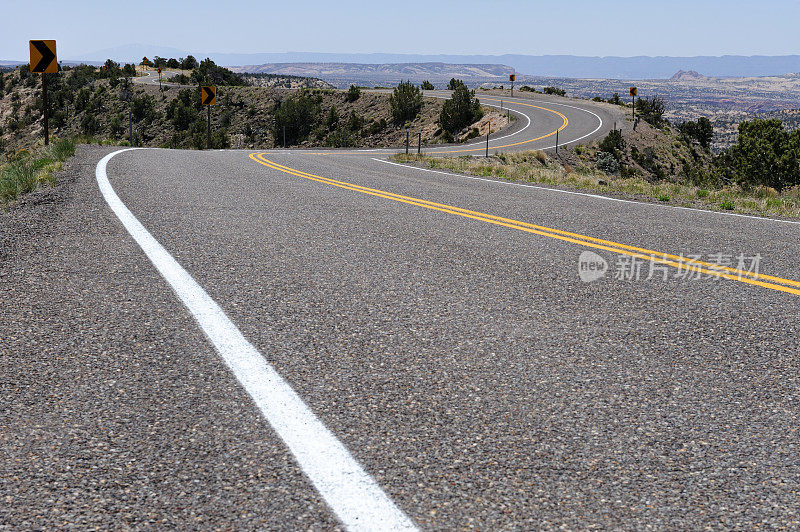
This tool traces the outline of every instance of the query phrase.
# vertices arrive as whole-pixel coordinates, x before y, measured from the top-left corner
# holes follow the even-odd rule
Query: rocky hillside
[[[173,148],[204,148],[206,140],[206,111],[199,103],[198,88],[166,86],[162,92],[157,85],[126,84],[124,79],[102,77],[102,73],[93,67],[82,66],[54,75],[50,83],[50,120],[51,136],[77,137],[114,143],[127,143],[131,124],[134,145]],[[406,140],[405,124],[393,124],[387,94],[362,92],[354,100],[341,91],[317,89],[287,90],[275,87],[242,86],[238,87],[218,87],[218,105],[212,108],[213,147],[251,149],[271,148],[283,145],[282,132],[275,127],[276,111],[283,105],[302,100],[307,106],[307,113],[302,117],[308,130],[295,145],[303,147],[336,147],[345,145],[353,147],[401,147]],[[28,74],[26,68],[4,73],[0,95],[0,151],[9,154],[42,141],[41,102],[41,76]],[[408,126],[413,133],[421,132],[425,143],[443,142],[443,135],[437,124],[443,100],[426,98],[420,114]],[[499,128],[503,126],[502,117],[488,114]],[[464,128],[460,138],[465,139],[474,127]]]

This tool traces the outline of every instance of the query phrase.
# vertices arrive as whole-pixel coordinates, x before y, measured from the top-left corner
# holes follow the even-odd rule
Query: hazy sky
[[[0,34],[0,59],[28,60],[28,39],[57,38],[60,58],[79,58],[82,53],[134,43],[174,47],[194,53],[225,52],[283,52],[287,51],[489,54],[653,55],[783,55],[800,53],[800,1],[763,0],[758,2],[705,0],[627,1],[603,0],[549,1],[436,1],[396,0],[391,2],[342,0],[261,2],[243,1],[212,1],[130,0],[126,2],[63,0],[0,0],[3,30]]]

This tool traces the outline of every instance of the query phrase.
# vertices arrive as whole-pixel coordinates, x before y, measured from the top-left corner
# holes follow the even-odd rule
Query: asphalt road
[[[159,74],[155,71],[145,71],[143,75],[132,78],[133,82],[139,84],[154,85],[159,86]],[[190,86],[188,85],[181,85],[169,82],[169,79],[179,74],[178,72],[167,70],[162,70],[162,77],[161,82],[163,85],[176,86]]]
[[[22,215],[0,218],[3,228],[2,299],[0,526],[19,528],[84,527],[286,529],[413,524],[422,529],[654,528],[800,528],[800,389],[797,316],[800,293],[797,224],[642,204],[390,165],[378,153],[345,153],[131,150],[97,162],[114,149],[83,146],[61,188],[34,196]],[[547,111],[537,110],[533,128],[492,145],[532,139],[562,126]],[[610,266],[604,278],[582,282],[578,258],[586,251]],[[565,137],[586,135],[579,109],[558,109],[568,120]],[[759,273],[734,272],[738,255],[758,258]],[[701,278],[677,278],[696,254]],[[330,484],[325,470],[359,468]],[[716,256],[731,257],[729,270],[713,265]],[[548,147],[548,137],[522,146]],[[251,379],[273,369],[279,377]]]

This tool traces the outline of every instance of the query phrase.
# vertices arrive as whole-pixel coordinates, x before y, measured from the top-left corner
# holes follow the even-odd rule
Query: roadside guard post
[[[215,86],[201,86],[201,103],[207,107],[207,148],[211,150],[211,106],[216,105],[216,96],[217,92]]]
[[[491,120],[489,120],[488,123],[488,127],[486,139],[486,146],[485,157],[488,158],[489,156],[489,143],[491,131]]]
[[[31,73],[42,73],[42,98],[44,135],[45,145],[49,144],[48,104],[47,93],[47,74],[56,73],[58,68],[55,40],[29,40],[30,56],[30,69]]]

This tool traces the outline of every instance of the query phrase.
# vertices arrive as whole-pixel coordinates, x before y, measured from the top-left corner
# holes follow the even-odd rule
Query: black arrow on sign
[[[213,100],[214,100],[215,96],[215,94],[213,90],[209,87],[203,87],[204,97],[202,101],[202,104],[206,105],[210,105]]]
[[[33,70],[33,72],[44,72],[50,64],[56,57],[56,56],[45,43],[43,40],[35,40],[31,42],[42,57]]]

